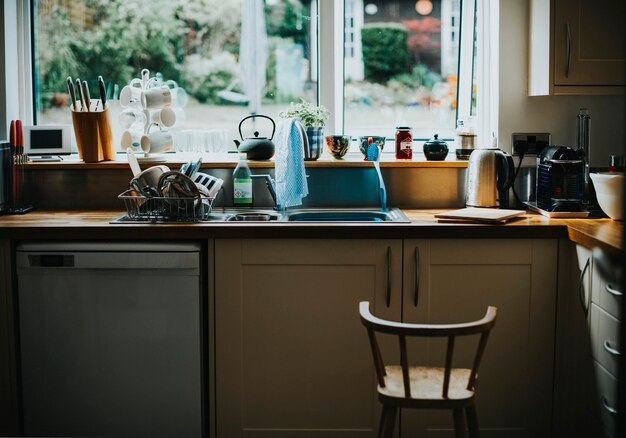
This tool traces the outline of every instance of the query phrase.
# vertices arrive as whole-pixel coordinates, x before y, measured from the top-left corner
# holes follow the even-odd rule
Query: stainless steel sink
[[[410,223],[408,217],[400,210],[396,208],[383,212],[379,210],[358,208],[331,208],[297,209],[280,212],[269,209],[249,209],[215,208],[202,222],[295,222],[304,223],[344,223],[348,222],[361,223]],[[177,222],[174,220],[154,220],[139,218],[130,218],[126,215],[112,221],[111,223],[162,223]]]

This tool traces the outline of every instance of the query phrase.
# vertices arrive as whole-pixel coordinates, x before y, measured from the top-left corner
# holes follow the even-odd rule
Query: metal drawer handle
[[[603,396],[602,400],[602,404],[605,410],[612,414],[616,414],[618,413],[617,409],[614,408],[609,405],[607,400]]]
[[[578,289],[580,302],[583,309],[584,314],[587,315],[588,311],[588,307],[586,304],[585,296],[584,291],[584,285],[583,281],[585,274],[587,271],[589,267],[590,263],[590,258],[588,258],[584,267],[580,275]]]
[[[392,248],[388,247],[387,252],[387,280],[386,301],[386,306],[390,308],[391,300],[391,273],[392,275],[391,268],[391,249]]]
[[[414,282],[415,280],[414,291],[414,306],[417,307],[419,299],[419,277],[420,279],[419,272],[419,247],[415,247],[414,253],[415,267],[415,275]]]
[[[623,294],[623,293],[613,288],[611,285],[607,284],[606,287],[605,286],[607,292],[617,297],[621,297]]]
[[[571,30],[569,22],[566,22],[566,30],[567,34],[566,49],[567,53],[566,54],[566,65],[565,78],[569,77],[570,66],[571,60]]]
[[[612,348],[608,340],[605,340],[603,344],[605,350],[609,353],[615,356],[619,356],[621,354],[620,351],[614,348]]]

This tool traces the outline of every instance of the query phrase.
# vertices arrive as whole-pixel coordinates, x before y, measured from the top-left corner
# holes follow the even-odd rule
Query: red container
[[[396,159],[412,159],[412,144],[413,136],[412,138],[411,128],[406,126],[398,126],[396,131],[395,138],[395,143]]]

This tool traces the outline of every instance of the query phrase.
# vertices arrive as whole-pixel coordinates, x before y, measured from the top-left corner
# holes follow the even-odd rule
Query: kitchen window
[[[327,134],[344,132],[353,136],[381,134],[391,138],[398,124],[412,125],[415,138],[430,138],[435,132],[446,138],[453,138],[459,119],[465,125],[472,123],[479,129],[493,125],[476,123],[482,119],[483,89],[490,84],[479,77],[485,70],[477,71],[481,33],[476,26],[484,0],[199,0],[187,1],[155,0],[149,8],[136,0],[34,0],[31,5],[33,31],[29,33],[27,25],[20,36],[33,47],[33,82],[21,90],[23,95],[33,94],[32,113],[21,116],[39,123],[71,123],[65,79],[68,75],[88,80],[92,95],[98,96],[96,79],[100,74],[106,79],[109,99],[144,68],[178,84],[187,96],[186,102],[179,102],[177,125],[173,127],[178,151],[197,150],[209,151],[231,149],[240,119],[254,112],[276,116],[292,102],[301,98],[327,106],[333,115],[326,129]],[[117,101],[111,101],[111,116],[116,144],[121,135],[118,119],[121,109]],[[380,44],[398,44],[401,50],[381,51]],[[247,14],[242,6],[248,6],[252,12]]]

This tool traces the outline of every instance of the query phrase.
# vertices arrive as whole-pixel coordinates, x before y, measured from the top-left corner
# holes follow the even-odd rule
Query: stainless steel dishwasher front
[[[203,398],[203,299],[200,271],[201,250],[199,244],[181,243],[149,244],[145,243],[77,243],[71,244],[35,243],[18,245],[16,254],[18,293],[20,353],[24,432],[26,436],[195,437],[205,437]]]

